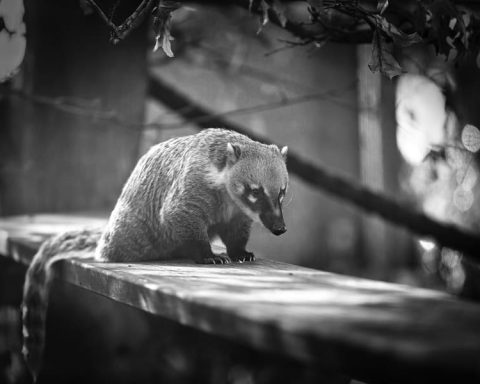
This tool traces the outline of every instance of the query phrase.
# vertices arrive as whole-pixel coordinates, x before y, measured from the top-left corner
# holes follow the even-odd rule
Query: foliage
[[[351,43],[372,43],[372,54],[369,67],[373,72],[378,71],[391,78],[402,73],[402,68],[395,58],[395,49],[421,43],[434,46],[437,54],[442,55],[448,60],[459,60],[468,55],[475,56],[480,63],[480,5],[470,1],[452,0],[307,0],[300,1],[259,0],[212,1],[219,6],[236,5],[249,10],[251,14],[260,16],[260,30],[270,22],[288,30],[299,39],[298,43],[290,43],[302,45],[311,43],[320,46],[328,42]],[[162,47],[167,56],[172,57],[173,53],[170,46],[171,36],[171,13],[184,4],[165,0],[142,0],[136,11],[119,26],[113,25],[94,0],[80,0],[83,4],[88,3],[111,27],[113,43],[120,41],[148,15],[153,12],[153,24],[156,36],[155,49]]]
[[[153,24],[155,35],[156,42],[155,44],[154,51],[157,51],[160,46],[168,57],[173,57],[174,55],[172,51],[170,42],[173,38],[170,32],[171,28],[171,24],[172,12],[179,8],[179,3],[173,2],[160,2],[157,7],[155,7],[153,15]]]
[[[379,71],[391,78],[402,73],[402,68],[395,58],[394,51],[395,47],[406,47],[419,43],[430,44],[434,46],[437,53],[442,55],[447,59],[461,59],[468,53],[478,56],[479,52],[480,14],[472,6],[460,5],[461,1],[442,0],[408,1],[396,0],[365,0],[361,1],[333,0],[306,0],[310,19],[301,23],[314,30],[310,37],[311,41],[320,44],[328,40],[347,43],[372,42],[372,54],[369,66],[372,71]],[[259,2],[269,4],[273,13],[278,14],[282,10],[275,5],[277,1],[262,0]],[[365,32],[365,41],[359,41],[350,37],[355,34]]]

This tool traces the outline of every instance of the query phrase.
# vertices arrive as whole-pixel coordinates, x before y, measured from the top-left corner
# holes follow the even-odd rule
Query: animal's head
[[[280,235],[287,231],[282,212],[282,204],[288,185],[288,175],[286,166],[287,146],[280,149],[275,145],[227,143],[227,159],[228,177],[226,181],[226,187],[229,194],[243,212],[255,221],[260,222],[275,235]]]

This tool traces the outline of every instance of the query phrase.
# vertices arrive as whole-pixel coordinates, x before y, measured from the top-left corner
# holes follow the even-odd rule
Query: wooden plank
[[[222,265],[197,265],[188,260],[148,263],[102,263],[71,261],[59,264],[60,278],[94,292],[188,326],[261,349],[282,354],[326,370],[341,372],[369,382],[415,383],[442,382],[478,382],[480,378],[480,306],[443,293],[322,272],[263,259],[253,263]],[[9,252],[27,260],[36,250],[28,238],[8,239]],[[7,228],[0,219],[0,229]]]
[[[0,218],[0,254],[9,255],[8,247],[8,240],[14,238],[22,239],[23,244],[29,243],[33,249],[37,249],[43,241],[54,234],[70,230],[92,227],[102,227],[107,223],[106,215],[101,213],[91,212],[72,215],[64,214],[49,214],[27,215]],[[29,263],[30,259],[26,259],[25,262]]]

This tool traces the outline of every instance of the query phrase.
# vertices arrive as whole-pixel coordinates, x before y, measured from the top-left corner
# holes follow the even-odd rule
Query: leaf
[[[261,0],[260,7],[261,5],[262,13],[262,17],[260,26],[256,33],[259,34],[262,32],[264,26],[269,22],[268,11],[269,7],[268,3],[264,0]]]
[[[153,16],[153,26],[155,34],[155,38],[156,42],[153,51],[155,52],[161,47],[166,55],[169,57],[174,57],[170,42],[175,39],[171,35],[171,20],[173,12],[180,7],[180,3],[169,1],[161,1],[158,6],[158,7],[154,9]]]
[[[170,35],[169,31],[165,31],[162,35],[157,35],[155,38],[156,42],[154,47],[153,52],[155,52],[161,47],[165,54],[169,57],[174,57],[174,54],[171,48],[171,43],[169,42],[175,39]]]
[[[383,17],[379,15],[375,15],[370,18],[374,23],[377,27],[383,31],[386,35],[392,39],[394,43],[402,47],[407,47],[422,41],[421,36],[416,32],[409,34],[402,31]]]
[[[389,5],[389,1],[387,0],[379,0],[377,4],[377,12],[381,15],[385,12]]]
[[[466,124],[462,131],[461,138],[462,143],[467,150],[474,153],[480,151],[480,132],[478,128],[470,124]]]
[[[448,0],[436,0],[426,2],[422,5],[425,9],[427,14],[427,29],[428,33],[427,38],[433,41],[437,54],[445,55],[448,58],[452,49],[456,50],[460,56],[464,54],[468,45],[468,38],[466,35],[466,30],[464,21],[461,15],[455,6]]]
[[[372,53],[370,61],[368,65],[371,71],[375,73],[375,72],[380,71],[384,75],[391,79],[404,73],[400,65],[393,55],[391,51],[392,45],[387,43],[382,35],[376,30],[374,33],[372,44]]]
[[[256,34],[260,34],[263,28],[270,20],[269,12],[275,16],[282,27],[285,27],[288,20],[285,15],[286,7],[280,0],[261,0],[260,4],[262,12],[262,18],[260,27]]]

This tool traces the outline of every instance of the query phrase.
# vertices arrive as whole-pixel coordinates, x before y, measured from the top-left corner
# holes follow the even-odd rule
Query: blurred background
[[[152,145],[172,137],[196,133],[203,118],[216,117],[263,139],[289,147],[291,152],[307,161],[415,207],[442,221],[449,221],[475,231],[478,212],[476,201],[477,186],[478,112],[474,94],[479,77],[475,62],[452,66],[424,45],[395,52],[406,73],[392,80],[369,70],[371,45],[326,44],[321,47],[294,43],[289,33],[273,26],[261,27],[259,21],[241,8],[193,4],[173,12],[172,27],[174,58],[167,57],[162,50],[153,53],[154,35],[145,24],[118,45],[109,44],[107,27],[96,16],[73,1],[54,1],[44,7],[27,1],[25,17],[21,5],[6,7],[11,1],[4,1],[3,20],[14,23],[6,12],[21,14],[15,35],[4,43],[5,49],[25,50],[25,23],[27,27],[25,57],[16,74],[3,84],[0,100],[0,214],[4,216],[42,212],[103,212],[108,214],[137,159]],[[444,249],[359,210],[309,184],[290,169],[291,183],[284,210],[289,231],[279,238],[272,238],[263,227],[254,228],[249,247],[259,256],[334,272],[464,292],[466,276],[459,252]],[[136,5],[114,2],[104,4],[113,19],[129,15]],[[305,6],[294,2],[285,9],[291,19],[304,17]],[[189,103],[207,115],[189,115]],[[2,55],[5,67],[15,54]],[[462,142],[462,131],[469,144]]]
[[[3,0],[2,17],[14,32],[3,43],[2,66],[15,66],[11,60],[22,62],[15,75],[3,84],[0,99],[0,212],[2,216],[48,212],[103,212],[107,216],[137,159],[152,145],[175,136],[195,133],[208,118],[234,125],[255,136],[290,148],[290,152],[313,164],[422,210],[440,221],[448,221],[476,231],[478,209],[475,203],[477,190],[478,110],[474,96],[479,77],[474,60],[455,67],[436,55],[430,47],[420,46],[396,51],[405,73],[393,80],[369,70],[371,46],[366,44],[326,44],[322,46],[296,44],[289,33],[271,25],[263,26],[241,7],[192,4],[173,12],[172,29],[174,58],[167,57],[161,49],[153,53],[154,35],[146,22],[117,46],[108,41],[108,29],[93,12],[75,1],[52,1],[48,7],[26,2],[26,14],[21,3]],[[284,236],[273,238],[261,227],[254,228],[249,247],[259,256],[340,273],[462,292],[473,292],[475,287],[465,287],[466,274],[458,252],[439,248],[434,243],[373,217],[305,182],[291,169],[291,183],[284,210],[289,230]],[[137,5],[113,0],[103,5],[112,20],[125,18]],[[305,18],[305,5],[295,1],[283,10],[291,20]]]
[[[108,27],[81,1],[52,0],[47,3],[1,0],[0,9],[0,68],[4,77],[0,95],[0,216],[27,215],[43,212],[84,212],[108,215],[137,159],[156,143],[177,136],[196,133],[208,121],[225,122],[266,141],[288,146],[290,154],[423,212],[441,222],[453,223],[472,232],[479,232],[479,186],[480,112],[477,95],[480,84],[480,75],[474,58],[457,66],[436,55],[432,47],[397,48],[395,54],[405,73],[392,80],[370,70],[371,44],[300,44],[287,32],[271,25],[264,25],[242,8],[193,3],[174,12],[172,22],[172,59],[161,50],[152,51],[156,38],[146,22],[117,45],[110,44]],[[443,290],[475,299],[480,298],[478,267],[467,262],[459,251],[441,247],[434,242],[368,214],[312,185],[290,168],[290,187],[283,207],[288,233],[276,238],[258,225],[253,229],[249,247],[257,256],[338,273]],[[122,20],[136,8],[135,2],[105,1],[102,5],[111,20]],[[305,18],[303,2],[290,2],[283,10],[290,20]],[[112,339],[127,331],[120,327]]]

